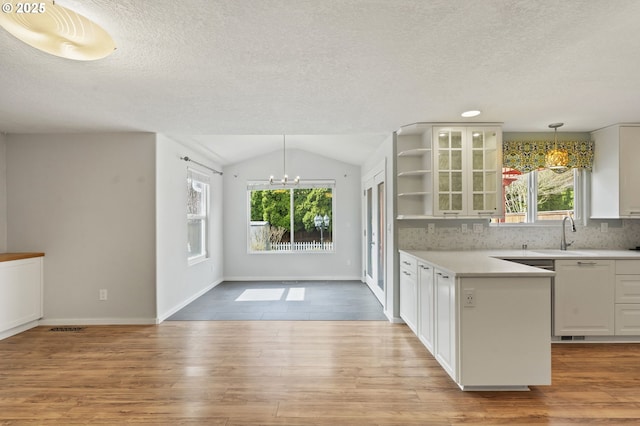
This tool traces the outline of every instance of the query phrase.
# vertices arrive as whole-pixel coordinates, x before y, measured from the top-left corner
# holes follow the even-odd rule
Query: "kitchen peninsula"
[[[504,260],[548,259],[592,275],[596,270],[610,275],[610,280],[597,282],[601,307],[597,309],[587,309],[583,306],[566,306],[555,303],[555,316],[565,329],[581,334],[581,339],[590,334],[601,340],[604,333],[618,339],[640,334],[640,325],[637,320],[640,309],[640,252],[627,250],[504,250],[470,251],[422,251],[400,250],[400,316],[462,390],[525,390],[532,385],[551,385],[552,303],[552,282],[555,272]],[[601,324],[594,328],[593,310]],[[581,303],[581,297],[571,297],[571,303]],[[560,292],[564,292],[564,280],[560,286]],[[582,287],[581,294],[585,294],[588,287]],[[554,289],[558,299],[558,283]],[[593,298],[587,298],[589,304]]]

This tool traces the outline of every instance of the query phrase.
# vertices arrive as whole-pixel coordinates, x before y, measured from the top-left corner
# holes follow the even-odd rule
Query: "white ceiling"
[[[61,4],[100,23],[114,38],[119,50],[105,59],[92,62],[77,62],[50,56],[27,46],[0,30],[0,131],[10,133],[119,131],[145,131],[165,133],[184,142],[204,146],[226,165],[264,151],[281,149],[282,134],[287,133],[287,146],[309,150],[358,164],[396,128],[417,121],[459,121],[463,109],[482,109],[482,116],[464,121],[503,121],[505,131],[549,131],[548,123],[564,121],[563,131],[588,131],[618,122],[640,122],[640,0],[519,0],[240,0],[57,0]]]

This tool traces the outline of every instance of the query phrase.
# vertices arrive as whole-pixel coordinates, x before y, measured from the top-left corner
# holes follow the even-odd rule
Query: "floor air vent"
[[[83,330],[85,328],[81,327],[54,327],[50,329],[50,331],[57,332],[79,332]]]

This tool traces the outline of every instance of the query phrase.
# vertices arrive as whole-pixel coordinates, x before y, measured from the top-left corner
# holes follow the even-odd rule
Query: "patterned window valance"
[[[515,169],[523,173],[545,168],[545,156],[547,152],[554,148],[554,141],[503,141],[503,167]],[[557,145],[559,149],[564,149],[568,152],[569,158],[569,168],[583,168],[588,170],[592,169],[594,153],[594,145],[593,141],[558,141]]]

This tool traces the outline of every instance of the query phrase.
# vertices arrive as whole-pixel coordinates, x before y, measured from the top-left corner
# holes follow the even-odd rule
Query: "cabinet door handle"
[[[578,260],[577,265],[581,266],[585,265],[583,266],[592,265],[597,265],[597,262],[585,262],[579,261]]]
[[[438,272],[437,272],[437,276],[438,275],[445,279],[447,279],[450,277],[447,275],[442,274],[444,273]]]
[[[459,212],[444,212],[442,213],[446,216],[447,215],[458,215],[461,213]]]
[[[403,271],[404,274],[408,276],[411,276],[412,274],[406,271]]]
[[[488,211],[484,212],[478,212],[476,213],[480,216],[489,216],[494,214],[496,212],[491,211]]]
[[[640,215],[640,211],[630,211],[629,214],[632,215]]]
[[[431,268],[429,267],[424,265],[420,265],[421,270],[422,269],[428,270]]]
[[[407,265],[411,265],[411,263],[407,261],[403,261],[403,264]]]

